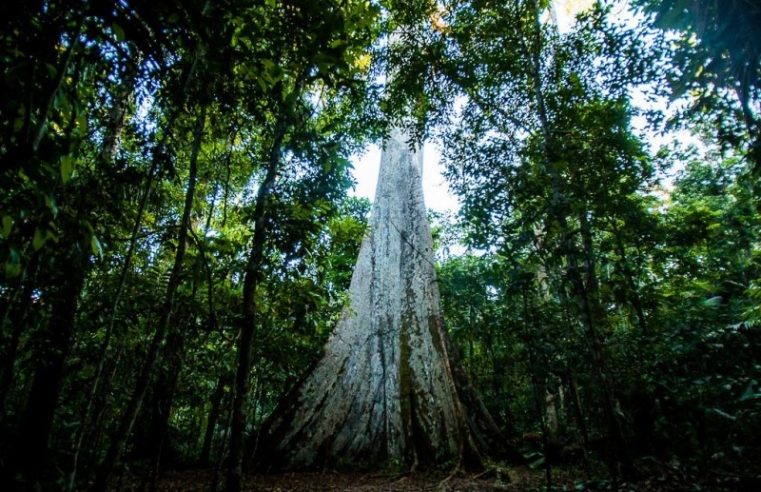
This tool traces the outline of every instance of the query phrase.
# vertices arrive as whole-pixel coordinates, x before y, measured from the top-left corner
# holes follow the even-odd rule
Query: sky
[[[438,212],[455,211],[459,210],[459,202],[455,195],[451,192],[445,179],[442,174],[443,170],[440,157],[440,152],[435,144],[431,142],[426,142],[423,149],[423,181],[424,197],[427,208],[432,209]],[[363,154],[356,154],[350,158],[354,166],[353,174],[357,183],[352,193],[353,196],[364,197],[373,202],[379,171],[381,154],[379,145],[372,144],[368,147]]]
[[[423,184],[425,203],[428,208],[438,212],[457,212],[460,207],[458,198],[452,193],[444,177],[440,151],[434,142],[425,142],[423,152]],[[351,159],[354,167],[353,176],[357,183],[352,192],[353,196],[364,197],[373,202],[380,163],[381,153],[378,145],[368,145],[364,152],[353,155]],[[631,126],[636,133],[641,135],[653,150],[674,141],[703,148],[702,142],[687,131],[683,130],[664,135],[655,134],[649,129],[643,116],[634,116]],[[561,32],[569,32],[573,26],[575,15],[593,4],[593,0],[554,0],[553,5],[553,20]],[[642,91],[634,91],[631,95],[634,107],[657,109],[669,114],[670,100],[648,101]],[[625,23],[636,22],[626,2],[622,2],[615,13],[621,16],[620,20]],[[673,186],[673,176],[679,169],[678,165],[661,182],[667,190]]]
[[[435,143],[431,142],[425,142],[423,150],[423,184],[425,204],[428,208],[438,212],[457,212],[460,208],[458,199],[451,191],[443,175],[440,152]],[[366,198],[373,202],[380,164],[381,153],[378,145],[373,144],[368,146],[363,153],[354,154],[351,158],[354,167],[353,176],[357,183],[351,195]],[[575,14],[592,4],[592,0],[555,0],[554,5],[555,14],[559,29],[564,32],[571,28]]]

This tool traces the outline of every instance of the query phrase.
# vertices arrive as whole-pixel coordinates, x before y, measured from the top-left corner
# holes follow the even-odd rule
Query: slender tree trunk
[[[574,417],[577,423],[578,428],[582,438],[582,457],[584,470],[587,477],[590,475],[588,455],[589,447],[589,436],[577,384],[576,377],[570,370],[567,375],[568,385],[569,388]]]
[[[225,166],[226,172],[224,188],[222,218],[221,226],[224,227],[227,220],[227,210],[229,198],[229,194],[231,174],[231,169],[233,150],[238,131],[237,125],[231,133],[229,148],[225,162]]]
[[[110,363],[108,371],[103,379],[101,390],[93,403],[92,417],[88,426],[84,431],[88,434],[83,434],[83,441],[88,443],[87,448],[90,454],[86,454],[87,460],[82,463],[82,468],[85,472],[85,476],[89,476],[88,472],[94,469],[97,465],[96,461],[98,458],[97,450],[102,449],[100,445],[106,430],[103,424],[108,414],[108,397],[122,357],[124,353],[123,349],[118,351],[116,355]],[[75,488],[76,482],[70,481],[70,486]],[[89,435],[89,439],[85,438]]]
[[[153,408],[149,433],[146,437],[147,449],[151,457],[152,465],[149,478],[151,485],[151,491],[155,488],[161,472],[161,461],[172,409],[174,396],[181,371],[184,348],[184,338],[179,324],[170,325],[163,357],[165,361],[165,367],[161,370],[155,386]],[[213,287],[211,273],[201,241],[194,232],[191,224],[188,230],[201,254],[207,276],[208,288],[209,323],[214,326]],[[194,281],[192,298],[195,298],[198,283]],[[208,229],[209,219],[214,210],[209,210]]]
[[[603,406],[608,424],[609,437],[614,447],[615,460],[623,466],[626,474],[632,472],[632,465],[627,451],[620,420],[615,411],[615,402],[602,351],[602,346],[596,324],[595,313],[601,312],[593,303],[580,272],[580,256],[572,235],[568,222],[568,210],[567,197],[563,194],[562,178],[558,172],[555,154],[556,146],[547,113],[542,84],[541,54],[542,50],[542,31],[540,21],[540,8],[537,0],[532,0],[533,11],[535,44],[530,53],[531,67],[533,74],[533,88],[542,135],[542,147],[546,170],[550,178],[551,190],[550,211],[552,219],[556,222],[561,234],[561,252],[565,257],[568,265],[566,274],[579,310],[586,340],[592,358],[593,366],[603,394]],[[617,466],[611,465],[611,471],[616,477],[619,471]]]
[[[584,266],[586,275],[585,287],[595,298],[594,300],[596,305],[599,305],[599,301],[596,297],[599,290],[599,283],[597,278],[596,265],[596,256],[591,225],[585,209],[578,213],[583,249]]]
[[[544,458],[545,484],[547,492],[552,491],[552,468],[550,460],[549,431],[547,423],[545,402],[542,396],[543,390],[545,386],[539,376],[537,367],[538,363],[535,348],[536,344],[535,336],[528,327],[529,319],[534,325],[534,329],[537,329],[533,314],[533,309],[529,307],[529,297],[530,293],[525,286],[522,293],[524,320],[523,319],[524,337],[528,354],[528,365],[532,386],[532,390],[537,416],[540,422],[540,427],[542,435],[542,443]]]
[[[201,257],[205,273],[206,273],[207,291],[208,325],[207,329],[210,331],[215,329],[217,326],[217,322],[216,311],[214,305],[214,285],[213,276],[207,253],[202,241],[194,231],[192,227],[190,227],[189,231],[193,238]]]
[[[228,456],[228,447],[230,440],[230,430],[232,426],[234,398],[234,393],[229,393],[229,397],[227,399],[227,410],[225,414],[226,419],[224,427],[224,431],[220,441],[221,442],[221,446],[218,452],[218,456],[215,461],[215,465],[210,486],[210,490],[215,491],[218,489],[217,485],[220,479],[220,475],[222,471],[223,464]]]
[[[153,390],[154,399],[152,407],[151,421],[148,434],[145,439],[152,465],[149,474],[149,478],[151,485],[151,490],[154,490],[156,482],[160,477],[162,456],[169,424],[175,391],[181,370],[184,342],[182,334],[175,328],[167,337],[166,350],[164,357],[166,367],[161,370]]]
[[[255,374],[253,395],[251,406],[252,410],[251,415],[251,424],[256,430],[257,420],[257,412],[261,395],[261,387],[259,374]],[[244,451],[244,463],[250,463],[258,448],[260,434],[257,430],[249,434]]]
[[[265,177],[258,190],[254,209],[254,232],[253,241],[246,267],[243,290],[243,318],[238,346],[238,364],[235,381],[235,391],[232,410],[232,425],[230,437],[230,454],[226,485],[228,492],[236,492],[240,490],[243,472],[243,448],[246,417],[244,408],[248,397],[251,362],[251,355],[256,325],[256,290],[261,278],[261,265],[264,253],[265,238],[267,233],[265,220],[267,202],[276,178],[281,158],[282,145],[285,134],[285,123],[281,118],[278,122],[268,160]]]
[[[571,273],[572,281],[577,298],[581,301],[580,306],[583,311],[587,328],[586,335],[603,392],[605,414],[608,422],[609,434],[615,459],[623,468],[622,472],[627,476],[633,473],[631,459],[628,452],[628,445],[624,437],[623,426],[615,410],[615,398],[603,353],[602,343],[596,326],[598,321],[604,318],[597,294],[598,290],[595,256],[591,230],[586,213],[580,213],[580,220],[583,250],[583,255],[587,279],[585,284],[578,271],[578,279],[575,274]],[[568,249],[572,254],[577,250]]]
[[[176,293],[181,281],[182,266],[186,250],[197,177],[197,162],[202,140],[206,117],[206,109],[203,105],[196,122],[193,146],[191,150],[189,175],[182,217],[179,228],[174,262],[167,285],[159,321],[132,394],[123,414],[119,425],[97,474],[94,490],[106,490],[108,480],[119,460],[148,388],[160,350],[170,324]]]
[[[98,391],[106,362],[108,358],[107,353],[111,343],[116,313],[125,284],[135,246],[142,218],[157,167],[158,162],[155,158],[145,182],[143,195],[138,208],[138,215],[134,224],[128,250],[120,277],[104,339],[100,349],[96,371],[88,397],[80,424],[75,435],[71,469],[68,476],[67,488],[71,491],[75,488],[77,470],[84,437],[87,427],[90,423],[93,407]],[[107,165],[112,163],[116,151],[118,138],[123,130],[130,100],[134,90],[135,74],[131,73],[126,79],[116,97],[116,101],[110,112],[110,116],[105,133],[103,145],[99,157],[102,164]]]
[[[618,233],[618,229],[614,227],[615,245],[617,254],[619,255],[620,260],[618,264],[625,279],[629,292],[629,300],[637,318],[638,326],[642,335],[648,335],[649,333],[646,314],[642,300],[639,294],[639,290],[634,279],[634,273],[631,269],[625,247]]]
[[[198,462],[201,467],[208,467],[213,440],[215,430],[220,414],[222,400],[225,392],[225,388],[230,378],[227,373],[223,373],[219,378],[211,397],[211,404],[209,413],[201,451]]]

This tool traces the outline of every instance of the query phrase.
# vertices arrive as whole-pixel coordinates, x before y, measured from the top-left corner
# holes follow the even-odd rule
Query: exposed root
[[[472,479],[477,480],[491,478],[494,476],[497,476],[499,470],[495,467],[490,467],[472,477],[474,478]]]
[[[444,490],[445,484],[457,475],[463,473],[462,460],[462,455],[461,458],[455,467],[454,467],[449,475],[443,479],[433,488],[430,490]]]

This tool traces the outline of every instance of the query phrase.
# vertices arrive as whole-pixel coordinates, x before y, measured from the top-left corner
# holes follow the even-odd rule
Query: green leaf
[[[19,276],[21,272],[21,268],[19,264],[10,263],[6,263],[5,266],[5,273],[7,277],[12,278]]]
[[[709,408],[706,412],[721,416],[722,417],[731,421],[736,421],[737,417],[726,412],[718,408]]]
[[[15,248],[11,248],[9,252],[9,257],[4,266],[6,276],[10,278],[17,277],[21,272],[20,258],[18,253]]]
[[[61,158],[60,164],[60,168],[61,178],[63,183],[67,183],[72,175],[73,169],[73,158],[67,155]]]
[[[748,385],[740,398],[741,403],[747,401],[761,399],[761,392],[755,391],[755,387],[757,383],[754,379]]]
[[[54,197],[49,195],[45,195],[45,203],[46,205],[50,210],[54,217],[58,215],[58,209],[56,201]]]
[[[93,253],[98,256],[101,256],[103,251],[100,243],[96,235],[93,234],[91,237],[90,244]]]
[[[117,39],[117,41],[122,42],[126,39],[125,31],[124,30],[120,25],[116,23],[112,23],[112,30],[114,33]]]
[[[49,63],[45,63],[44,67],[47,71],[47,75],[52,78],[56,76],[57,72],[57,69],[53,64]]]
[[[710,298],[703,301],[703,304],[708,307],[716,307],[721,305],[722,301],[722,297],[720,296],[715,296]]]
[[[87,115],[84,111],[80,111],[78,115],[77,116],[77,126],[82,134],[86,134],[88,127],[88,122]]]
[[[12,229],[13,221],[12,217],[5,215],[7,216],[3,216],[2,221],[2,236],[5,238],[9,237],[10,234]]]
[[[35,231],[32,244],[34,250],[37,251],[41,249],[44,245],[48,237],[45,230],[38,227]]]
[[[545,462],[545,458],[544,456],[540,456],[540,457],[530,462],[528,466],[533,469],[536,469],[542,466]]]

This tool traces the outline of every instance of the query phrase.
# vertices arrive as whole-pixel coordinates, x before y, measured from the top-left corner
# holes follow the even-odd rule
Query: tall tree
[[[264,433],[268,446],[260,459],[277,465],[291,468],[330,466],[368,467],[383,464],[413,469],[419,465],[465,464],[479,461],[483,456],[498,452],[504,444],[500,432],[466,380],[458,359],[452,350],[443,327],[434,267],[431,236],[422,195],[422,154],[410,149],[407,135],[395,128],[384,146],[369,232],[362,244],[352,278],[349,303],[325,348],[323,357],[312,372],[293,391],[266,426]]]

